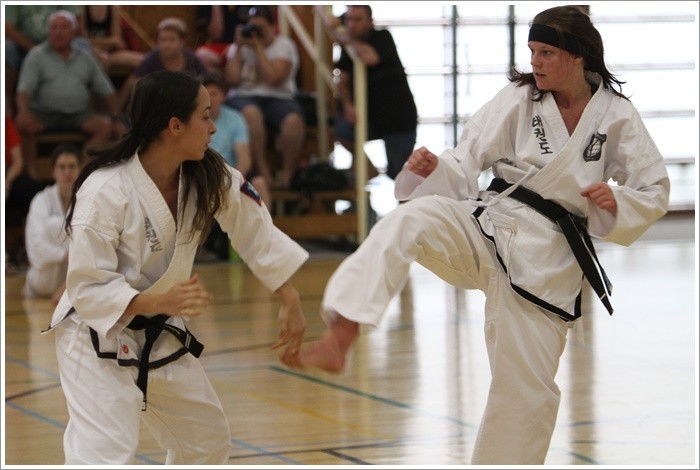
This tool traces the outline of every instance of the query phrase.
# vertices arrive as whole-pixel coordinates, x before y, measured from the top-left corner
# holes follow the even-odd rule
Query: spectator
[[[22,136],[26,170],[31,177],[38,180],[36,135],[47,130],[79,130],[89,135],[86,145],[93,145],[109,141],[113,133],[113,123],[110,117],[96,112],[93,108],[93,94],[103,97],[112,116],[117,116],[117,103],[113,85],[103,70],[90,54],[72,44],[79,25],[75,15],[68,11],[62,10],[50,14],[48,39],[30,51],[23,64],[20,73],[17,94],[18,113],[15,121]]]
[[[240,112],[224,104],[226,86],[222,79],[216,74],[208,74],[202,80],[203,84],[210,94],[211,104],[210,114],[216,125],[217,131],[212,137],[210,145],[216,151],[233,167],[239,170],[251,183],[261,196],[268,207],[270,202],[269,190],[264,179],[254,172],[250,154],[248,128],[245,120]]]
[[[13,116],[16,112],[15,97],[18,76],[21,65],[29,50],[36,45],[46,40],[48,19],[49,15],[59,10],[72,11],[77,17],[80,13],[80,7],[69,5],[35,5],[7,5],[4,10],[5,22],[5,95],[9,102],[8,108]]]
[[[407,159],[414,150],[417,132],[417,108],[400,58],[393,38],[389,30],[379,30],[374,27],[371,7],[367,5],[347,6],[347,11],[342,17],[344,25],[329,18],[326,7],[318,6],[316,11],[321,14],[327,27],[343,48],[336,67],[341,71],[338,85],[339,101],[339,111],[334,128],[335,138],[350,151],[354,153],[355,128],[357,117],[354,99],[353,74],[353,62],[346,49],[351,49],[367,67],[367,140],[384,140],[387,160],[386,175],[393,179],[397,176]],[[375,169],[371,175],[377,175]]]
[[[206,34],[207,41],[194,52],[209,72],[222,73],[226,58],[226,54],[230,45],[235,39],[235,30],[237,25],[246,23],[249,6],[241,5],[197,5],[198,28]]]
[[[72,144],[61,144],[55,148],[51,156],[52,173],[55,183],[48,186],[35,196],[31,203],[27,218],[25,232],[26,250],[29,262],[23,293],[26,298],[49,297],[55,306],[65,290],[68,257],[68,239],[63,227],[67,207],[71,197],[72,187],[79,173],[81,156],[81,150]]]
[[[163,70],[181,71],[196,77],[203,76],[207,70],[191,49],[186,46],[187,26],[182,19],[175,17],[167,17],[159,22],[157,29],[157,44],[155,48],[147,53],[141,62],[125,82],[119,93],[120,110],[124,111],[138,80],[150,73]]]
[[[202,83],[209,93],[211,103],[210,114],[216,126],[216,132],[211,138],[209,146],[223,157],[229,165],[237,169],[254,187],[267,207],[270,208],[270,192],[263,177],[254,174],[251,163],[248,130],[245,120],[238,111],[223,104],[226,88],[222,79],[215,72],[203,76]],[[219,259],[229,259],[229,244],[227,234],[221,230],[215,220],[212,230],[205,244],[204,248],[215,255]]]
[[[272,11],[266,7],[251,7],[248,22],[236,29],[236,39],[229,49],[224,72],[225,79],[231,87],[225,104],[241,111],[248,124],[255,168],[265,179],[268,185],[287,188],[297,167],[306,130],[303,110],[295,98],[297,73],[299,66],[299,57],[295,43],[288,38],[277,35],[274,28],[275,20]],[[277,185],[266,160],[266,150],[268,143],[268,129],[280,136],[280,146],[283,160],[282,165],[281,180]]]
[[[119,9],[118,5],[99,4],[101,5],[87,5],[83,6],[80,24],[81,34],[90,41],[95,55],[110,76],[117,72],[125,70],[132,71],[140,64],[144,56],[142,52],[129,49],[122,34]]]
[[[11,273],[15,271],[22,258],[21,253],[23,246],[21,233],[32,198],[41,189],[39,183],[28,177],[24,169],[24,162],[22,153],[20,136],[16,129],[12,115],[6,109],[5,118],[5,187],[4,191],[5,197],[4,203],[5,219],[5,250],[6,260],[5,265],[6,273]],[[9,230],[10,226],[19,230]]]

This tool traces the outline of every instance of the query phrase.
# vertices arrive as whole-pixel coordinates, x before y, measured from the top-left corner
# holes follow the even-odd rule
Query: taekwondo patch
[[[262,202],[261,198],[259,194],[255,189],[250,182],[244,181],[240,188],[240,192],[251,198],[255,201],[261,206]]]
[[[607,140],[607,134],[601,134],[596,132],[591,138],[590,142],[584,151],[583,154],[584,161],[590,162],[591,161],[596,161],[600,160],[602,153],[602,147],[603,143]]]

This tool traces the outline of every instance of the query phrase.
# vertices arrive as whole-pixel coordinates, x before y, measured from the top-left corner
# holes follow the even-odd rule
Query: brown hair
[[[577,42],[580,55],[584,60],[584,70],[594,72],[600,75],[604,87],[612,91],[615,95],[627,99],[622,93],[622,81],[618,80],[607,68],[604,61],[604,50],[602,38],[599,32],[593,25],[589,17],[580,7],[572,6],[559,6],[542,11],[535,16],[531,24],[545,25],[554,29],[562,35],[562,42],[564,35]],[[540,101],[546,92],[536,88],[533,72],[525,73],[512,69],[508,75],[508,79],[519,86],[526,85],[531,85],[533,89],[533,100]]]

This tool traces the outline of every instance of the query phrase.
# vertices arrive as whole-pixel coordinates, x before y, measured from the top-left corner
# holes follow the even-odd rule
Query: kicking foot
[[[302,347],[299,357],[299,361],[302,367],[311,366],[316,367],[328,372],[339,372],[344,368],[345,362],[345,353],[341,351],[340,347],[335,337],[330,332],[320,340],[314,341]]]
[[[293,368],[304,369],[309,366],[313,366],[328,372],[340,372],[345,366],[347,352],[359,333],[359,324],[349,320],[339,315],[336,315],[328,331],[320,339],[303,346],[301,350],[297,355],[284,357],[280,357],[283,363]]]

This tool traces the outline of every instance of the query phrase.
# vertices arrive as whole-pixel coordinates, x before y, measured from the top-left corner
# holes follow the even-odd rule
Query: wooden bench
[[[277,227],[291,237],[303,239],[312,238],[322,238],[332,236],[352,237],[357,235],[357,213],[337,214],[334,209],[335,202],[340,200],[349,201],[355,201],[355,190],[321,191],[307,193],[285,190],[276,190],[271,192],[273,221]],[[296,204],[296,209],[291,211],[285,211],[284,206],[288,207],[290,202]]]

